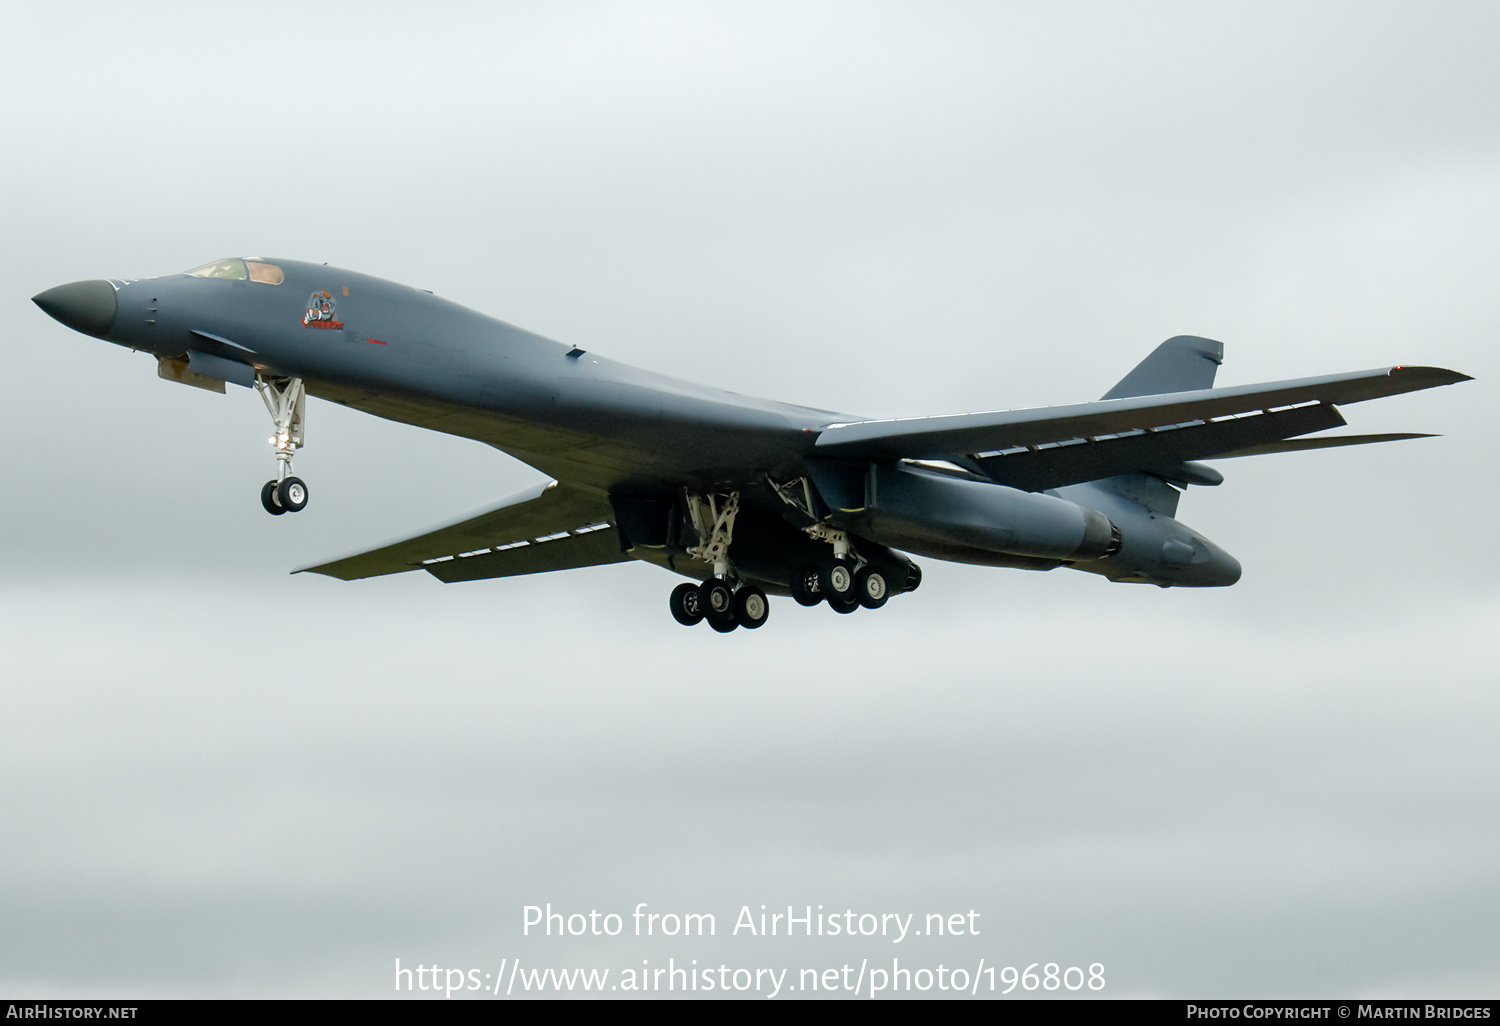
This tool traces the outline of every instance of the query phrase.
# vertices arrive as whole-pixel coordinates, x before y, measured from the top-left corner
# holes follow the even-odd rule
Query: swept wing
[[[973,457],[995,481],[1034,491],[1141,470],[1166,472],[1186,461],[1257,450],[1285,439],[1345,424],[1334,404],[1358,402],[1468,380],[1468,376],[1440,368],[1399,367],[1254,385],[1115,399],[1067,406],[940,417],[834,424],[824,430],[815,444],[815,455],[833,458],[942,460]]]
[[[311,572],[348,580],[421,569],[446,582],[494,578],[622,562],[618,535],[610,522],[613,514],[606,498],[550,481],[465,517],[412,537],[325,563],[300,567],[295,572]]]

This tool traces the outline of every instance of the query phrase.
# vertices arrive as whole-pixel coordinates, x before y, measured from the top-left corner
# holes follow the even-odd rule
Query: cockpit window
[[[251,281],[268,284],[277,285],[283,283],[284,277],[282,269],[278,266],[270,263],[248,258],[246,263]]]
[[[248,276],[245,263],[238,259],[231,258],[217,261],[184,272],[191,276],[206,278],[215,278],[239,280],[245,280]]]

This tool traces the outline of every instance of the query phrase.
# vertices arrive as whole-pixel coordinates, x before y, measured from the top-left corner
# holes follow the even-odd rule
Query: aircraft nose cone
[[[100,338],[107,337],[114,324],[117,314],[116,289],[106,280],[85,280],[57,286],[32,297],[32,301],[54,319],[75,330]]]
[[[1217,550],[1206,569],[1207,573],[1207,585],[1212,586],[1227,587],[1236,583],[1242,575],[1242,567],[1238,560],[1223,550]]]

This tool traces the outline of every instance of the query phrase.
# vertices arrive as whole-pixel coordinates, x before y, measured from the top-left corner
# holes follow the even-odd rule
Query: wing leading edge
[[[424,569],[446,583],[528,574],[620,562],[630,558],[621,553],[618,534],[611,525],[613,514],[606,498],[550,481],[458,520],[403,540],[324,563],[300,567],[295,572],[312,572],[346,580]]]

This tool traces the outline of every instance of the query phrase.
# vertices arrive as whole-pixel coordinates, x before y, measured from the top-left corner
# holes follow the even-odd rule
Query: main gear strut
[[[733,537],[734,522],[739,509],[739,492],[733,492],[722,498],[713,494],[705,496],[689,494],[687,498],[690,519],[700,541],[699,545],[688,548],[688,555],[711,565],[713,575],[698,588],[698,606],[713,628],[725,633],[735,628],[734,590],[728,553]]]
[[[741,626],[752,629],[762,626],[768,618],[769,604],[764,591],[757,587],[736,581],[729,554],[740,497],[738,491],[724,495],[688,494],[687,499],[689,517],[700,543],[687,549],[689,555],[710,565],[713,574],[700,585],[682,584],[675,589],[670,598],[671,613],[680,623],[689,626],[706,620],[716,632],[727,633]]]
[[[688,548],[688,555],[712,565],[714,577],[727,578],[730,573],[728,550],[732,540],[734,523],[739,507],[740,492],[730,492],[720,506],[716,495],[703,496],[688,494],[689,515],[700,540],[700,545]]]
[[[829,557],[816,564],[809,564],[796,569],[788,586],[798,604],[812,606],[826,600],[830,607],[841,613],[849,613],[862,606],[873,609],[885,605],[890,593],[885,575],[856,551],[847,532],[823,523],[819,515],[812,482],[805,476],[781,483],[767,476],[767,481],[783,502],[797,511],[803,530],[809,537],[828,544],[832,551]]]

